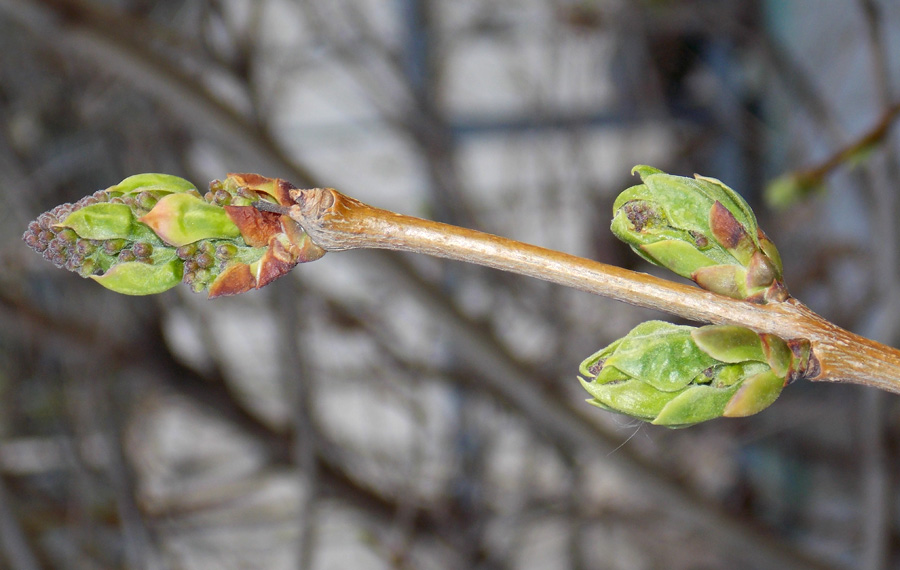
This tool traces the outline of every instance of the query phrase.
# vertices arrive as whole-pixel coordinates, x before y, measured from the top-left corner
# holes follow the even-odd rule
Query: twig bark
[[[291,191],[296,204],[289,209],[289,215],[301,225],[317,245],[329,251],[370,248],[415,252],[491,267],[533,277],[640,306],[656,309],[695,321],[737,325],[789,339],[804,338],[810,341],[819,368],[808,378],[813,381],[848,382],[900,393],[900,351],[844,330],[821,317],[792,297],[783,303],[757,304],[729,298],[694,287],[563,253],[468,229],[400,214],[372,207],[329,188]]]

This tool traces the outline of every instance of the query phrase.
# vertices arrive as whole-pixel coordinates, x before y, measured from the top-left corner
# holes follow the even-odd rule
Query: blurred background
[[[14,569],[198,569],[202,568],[533,569],[899,568],[900,504],[896,495],[900,417],[898,397],[852,386],[795,384],[761,415],[673,431],[643,424],[590,407],[576,377],[579,362],[644,320],[667,316],[521,277],[415,256],[362,251],[329,254],[258,292],[211,302],[182,286],[156,297],[123,297],[46,263],[19,239],[28,222],[42,212],[141,172],[169,172],[203,185],[230,172],[256,172],[306,186],[330,186],[376,206],[470,227],[642,271],[657,273],[612,237],[608,229],[615,194],[635,183],[629,169],[644,162],[677,174],[716,176],[745,195],[781,252],[791,293],[839,325],[890,344],[898,342],[898,135],[892,128],[900,100],[900,4],[892,0],[0,0],[0,567]]]

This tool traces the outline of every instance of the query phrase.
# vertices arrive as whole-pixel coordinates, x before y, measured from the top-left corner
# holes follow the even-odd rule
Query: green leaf
[[[759,335],[751,329],[743,327],[728,325],[709,325],[694,329],[691,334],[694,341],[701,350],[718,361],[728,363],[738,363],[748,361],[766,362],[767,361]]]
[[[700,252],[695,245],[683,241],[669,240],[664,240],[640,246],[640,248],[646,255],[655,260],[656,264],[664,267],[683,277],[690,278],[697,269],[702,267],[718,265],[716,261]]]
[[[182,178],[171,175],[159,173],[145,173],[127,177],[118,184],[109,188],[108,192],[120,192],[124,194],[134,192],[149,190],[160,190],[166,192],[181,192],[196,191],[197,189],[194,184]]]
[[[758,230],[758,239],[761,250],[768,259],[774,264],[779,276],[783,274],[783,263],[779,252],[774,244],[762,230]]]
[[[751,234],[755,237],[758,227],[758,223],[754,213],[742,196],[719,180],[714,178],[701,176],[696,174],[694,176],[699,185],[707,191],[709,196],[723,204],[747,230]]]
[[[587,358],[580,364],[579,371],[583,376],[590,378],[595,378],[602,367],[602,362],[622,343],[623,339],[617,339],[616,341],[596,352]]]
[[[587,392],[606,409],[646,420],[653,420],[672,398],[672,394],[660,391],[648,384],[635,380],[627,380],[602,384],[589,383],[579,379]]]
[[[104,240],[131,237],[135,220],[130,208],[124,204],[101,202],[78,209],[67,216],[58,226],[70,228],[80,237],[86,239]]]
[[[671,427],[684,427],[722,416],[725,407],[741,384],[735,385],[723,388],[717,388],[710,386],[692,386],[671,400],[659,413],[652,423],[656,425]]]
[[[774,335],[765,333],[760,335],[763,351],[765,355],[767,363],[778,376],[784,379],[789,371],[791,365],[793,354],[787,343],[780,338]]]
[[[684,388],[700,373],[717,362],[701,351],[691,338],[692,327],[674,325],[663,321],[649,321],[637,326],[625,337],[605,363],[605,366],[612,366],[632,377],[640,380],[661,391],[672,392]]]
[[[90,277],[110,290],[127,295],[146,295],[160,293],[177,285],[182,280],[183,262],[176,258],[162,264],[155,265],[138,261],[119,263],[103,275]]]
[[[691,231],[704,235],[709,235],[708,213],[714,202],[705,192],[698,191],[697,182],[688,178],[661,173],[653,173],[642,178],[645,188],[642,198],[657,203],[664,212],[670,221],[671,225],[685,231]]]
[[[755,414],[766,408],[774,402],[780,394],[784,385],[784,378],[769,370],[750,377],[743,381],[737,391],[727,403],[722,413],[724,417],[743,417]]]
[[[149,213],[140,218],[141,222],[151,227],[162,240],[171,245],[178,247],[204,239],[235,238],[240,235],[239,229],[231,220],[223,208],[208,203],[190,194],[174,193],[161,198]]]

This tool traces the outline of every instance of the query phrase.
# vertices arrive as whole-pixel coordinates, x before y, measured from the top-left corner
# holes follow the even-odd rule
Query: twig
[[[858,154],[880,143],[886,137],[894,123],[900,116],[900,103],[895,103],[887,108],[879,120],[872,128],[850,143],[839,149],[830,156],[818,164],[808,168],[792,172],[790,176],[798,182],[801,187],[814,187],[820,185],[824,179],[833,171]]]
[[[29,543],[24,530],[16,516],[11,504],[9,491],[4,480],[0,476],[0,548],[9,567],[14,570],[39,570],[41,566]]]
[[[284,346],[279,352],[282,386],[293,405],[292,440],[292,459],[297,468],[299,484],[302,492],[297,514],[298,535],[295,541],[295,548],[298,569],[312,568],[315,555],[317,514],[321,488],[317,427],[312,413],[313,389],[313,372],[308,360],[304,344],[297,339],[302,336],[301,327],[305,326],[305,319],[301,319],[304,293],[294,281],[285,280],[277,285],[275,301],[279,306],[279,310],[273,311],[277,315],[277,324],[279,328],[279,337]]]
[[[329,251],[370,248],[415,252],[481,265],[533,277],[640,306],[660,310],[694,321],[737,325],[789,339],[804,338],[810,341],[819,366],[818,373],[811,375],[810,380],[854,383],[900,393],[900,351],[842,329],[824,319],[793,298],[782,303],[758,304],[732,299],[693,287],[571,255],[464,228],[403,215],[372,207],[331,189],[292,190],[296,204],[289,209],[289,215],[301,225],[317,245]]]

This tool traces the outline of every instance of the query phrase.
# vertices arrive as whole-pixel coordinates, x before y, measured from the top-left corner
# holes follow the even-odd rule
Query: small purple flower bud
[[[65,243],[59,240],[55,239],[48,244],[47,249],[50,253],[54,255],[61,254],[65,253],[67,248]]]
[[[135,199],[135,205],[143,210],[147,210],[148,211],[153,208],[158,201],[158,198],[153,194],[149,192],[145,191],[138,194]]]
[[[96,272],[98,268],[96,262],[91,259],[86,259],[80,268],[79,271],[80,274],[85,277],[92,275]]]
[[[116,255],[127,245],[127,241],[124,239],[112,239],[104,241],[103,246],[104,252],[110,255]]]
[[[26,233],[23,238],[26,244],[33,249],[38,252],[42,252],[47,248],[47,244],[41,241],[37,235],[33,233]]]
[[[231,195],[226,191],[222,189],[214,191],[214,199],[216,204],[224,206],[231,204]]]
[[[213,257],[206,253],[202,253],[195,258],[195,262],[198,267],[204,269],[210,268],[214,265],[215,261]]]
[[[92,244],[90,240],[80,239],[75,243],[75,251],[81,254],[86,256],[92,254],[96,250],[96,246]]]
[[[180,247],[176,249],[176,254],[180,259],[184,260],[188,260],[196,254],[197,250],[197,246],[194,242]]]
[[[133,245],[132,250],[134,254],[137,258],[148,258],[152,255],[153,251],[153,247],[150,243],[142,242],[138,242]]]
[[[224,260],[230,259],[237,254],[238,250],[237,246],[233,244],[228,243],[224,243],[217,246],[215,251],[215,255],[217,259]]]
[[[56,216],[49,212],[45,212],[40,215],[36,220],[42,230],[47,230],[49,231],[51,227],[59,221]]]
[[[69,244],[73,244],[77,242],[78,238],[77,234],[71,229],[65,228],[58,232],[56,236],[56,239],[64,243]]]

